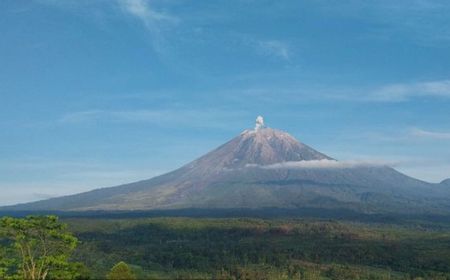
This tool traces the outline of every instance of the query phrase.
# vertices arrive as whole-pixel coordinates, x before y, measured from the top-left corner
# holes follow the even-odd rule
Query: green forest
[[[103,217],[61,218],[54,216],[31,216],[24,218],[5,217],[1,219],[0,279],[450,279],[450,229],[444,225],[412,223],[401,226],[375,223],[299,218],[215,218],[163,217],[107,218]],[[34,266],[41,274],[31,274]]]

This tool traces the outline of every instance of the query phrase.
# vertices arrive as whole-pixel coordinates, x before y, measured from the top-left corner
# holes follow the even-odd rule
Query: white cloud
[[[175,22],[179,20],[175,17],[164,13],[155,11],[150,5],[150,1],[144,0],[118,0],[119,5],[121,6],[123,10],[132,15],[136,17],[144,23],[147,28],[154,29],[159,22]]]
[[[151,36],[151,43],[154,51],[161,55],[167,55],[168,49],[167,51],[169,45],[166,41],[167,28],[179,22],[179,18],[164,12],[157,11],[151,6],[151,1],[147,0],[117,0],[119,5],[124,12],[129,15],[139,20],[145,27],[149,32]]]
[[[289,60],[291,55],[290,50],[290,48],[288,44],[284,42],[276,40],[270,40],[268,41],[259,41],[258,44],[258,49],[259,53],[263,55],[272,56],[285,60]]]
[[[450,80],[439,80],[437,81],[433,81],[414,83],[401,83],[386,85],[378,89],[372,91],[369,95],[369,99],[376,101],[405,101],[410,99],[414,97],[426,97],[426,96],[450,98]]]
[[[383,166],[388,165],[387,162],[379,161],[378,160],[372,161],[341,161],[323,159],[323,160],[296,161],[291,161],[279,163],[268,165],[261,165],[249,164],[245,166],[250,168],[254,167],[266,169],[316,169],[327,168],[325,169],[334,168],[352,168],[356,167],[379,166]]]
[[[411,135],[414,136],[422,138],[432,139],[439,140],[450,140],[450,132],[434,132],[421,129],[417,128],[415,128],[411,130]]]
[[[431,160],[428,158],[421,158],[396,156],[385,155],[387,156],[369,157],[369,159],[336,161],[332,160],[320,160],[288,162],[265,165],[248,164],[246,168],[279,169],[340,169],[362,167],[378,167],[387,166],[394,167],[401,172],[408,175],[425,181],[438,183],[450,176],[450,166],[448,162],[440,160]],[[390,160],[386,160],[386,158],[390,158]]]
[[[321,102],[354,102],[371,103],[375,102],[383,103],[404,102],[418,98],[432,98],[450,100],[450,79],[421,82],[382,84],[375,86],[337,86],[333,84],[310,84],[308,85],[295,83],[295,78],[293,82],[274,83],[270,85],[248,87],[242,88],[227,89],[223,95],[227,98],[241,101],[247,98],[258,98],[259,101],[268,102],[272,104],[296,104],[320,101]],[[255,76],[243,76],[241,79],[265,81],[273,78],[263,75]]]

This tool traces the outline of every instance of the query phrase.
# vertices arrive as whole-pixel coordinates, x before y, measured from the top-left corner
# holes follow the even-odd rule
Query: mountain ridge
[[[450,186],[450,178],[446,179],[444,179],[444,180],[440,182],[441,183],[439,184],[446,185]]]
[[[286,132],[265,127],[262,117],[258,117],[254,130],[247,130],[203,156],[173,171],[150,179],[113,187],[98,189],[83,193],[35,202],[0,208],[4,210],[52,210],[75,211],[98,210],[136,210],[198,208],[260,208],[271,207],[288,208],[311,207],[332,209],[337,208],[355,209],[362,212],[431,212],[435,213],[450,212],[450,203],[444,198],[449,196],[447,189],[439,188],[440,184],[432,184],[415,179],[403,174],[388,166],[363,164],[348,164],[340,162],[302,143]]]

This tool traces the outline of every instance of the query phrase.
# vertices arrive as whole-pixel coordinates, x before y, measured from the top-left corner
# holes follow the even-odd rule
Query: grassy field
[[[359,223],[327,220],[296,219],[218,218],[155,217],[118,219],[108,218],[64,218],[81,242],[73,259],[83,262],[88,268],[94,278],[102,278],[114,264],[120,261],[128,262],[140,278],[219,279],[450,279],[450,230],[441,226],[433,227],[411,224],[404,226]]]

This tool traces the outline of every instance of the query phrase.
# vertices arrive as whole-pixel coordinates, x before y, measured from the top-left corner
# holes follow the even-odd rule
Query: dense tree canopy
[[[95,279],[104,277],[113,265],[122,260],[126,261],[133,269],[138,279],[319,279],[383,279],[398,280],[425,279],[450,279],[450,232],[446,229],[441,229],[425,231],[408,226],[404,228],[383,225],[357,224],[333,221],[323,221],[298,219],[196,218],[88,219],[68,219],[69,224],[82,242],[75,254],[76,259],[85,261]]]
[[[2,235],[0,239],[0,279],[14,280],[23,279],[47,280],[56,279],[251,279],[308,279],[312,280],[357,279],[401,280],[424,279],[437,280],[450,279],[450,225],[443,223],[411,224],[391,226],[382,224],[352,223],[327,220],[289,219],[219,218],[99,218],[66,218],[67,228],[54,216],[44,217],[29,217],[22,219],[6,218],[0,219]],[[77,240],[75,235],[80,241],[76,249]]]

